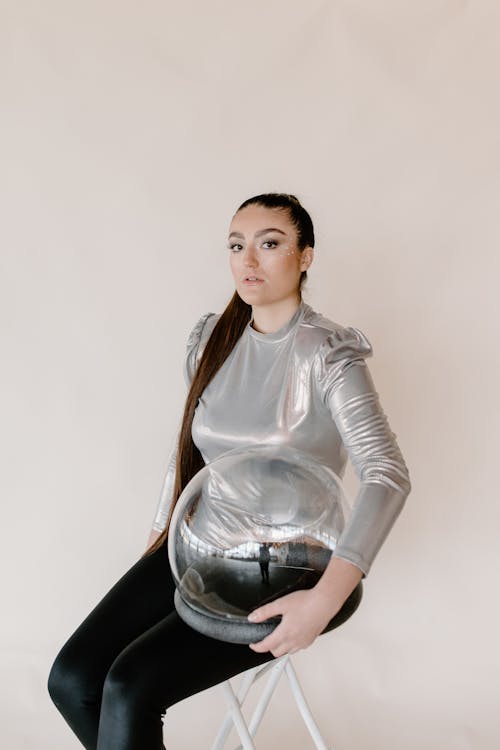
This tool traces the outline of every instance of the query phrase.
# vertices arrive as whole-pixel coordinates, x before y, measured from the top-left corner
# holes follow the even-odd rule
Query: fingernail
[[[258,616],[257,615],[255,612],[251,612],[248,616],[248,620],[253,622],[254,621],[256,620]]]

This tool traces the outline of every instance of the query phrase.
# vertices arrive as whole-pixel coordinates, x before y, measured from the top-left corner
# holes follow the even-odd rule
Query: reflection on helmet
[[[217,618],[245,621],[249,612],[262,604],[297,589],[312,588],[326,567],[344,526],[349,507],[340,479],[331,469],[321,464],[304,452],[280,445],[266,445],[233,449],[203,467],[184,488],[173,513],[168,540],[168,554],[173,576],[183,603],[202,614]]]

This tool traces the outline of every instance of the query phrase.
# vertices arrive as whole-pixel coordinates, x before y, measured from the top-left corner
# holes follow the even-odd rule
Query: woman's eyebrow
[[[281,230],[282,229],[274,228],[267,228],[262,230],[255,232],[255,237],[259,236],[266,233],[267,232],[273,231],[278,232],[286,236],[286,233]],[[243,234],[239,232],[234,232],[234,231],[229,234],[229,240],[232,236],[244,238],[244,234]]]

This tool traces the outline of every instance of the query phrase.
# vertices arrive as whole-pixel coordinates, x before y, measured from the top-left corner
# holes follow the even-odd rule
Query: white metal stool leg
[[[254,737],[264,715],[264,713],[271,699],[272,695],[285,668],[288,658],[287,656],[280,659],[276,662],[272,664],[271,674],[268,679],[250,721],[249,726],[250,734]]]
[[[226,693],[226,697],[230,705],[231,715],[239,735],[242,741],[242,746],[243,750],[255,750],[255,746],[247,726],[238,701],[228,680],[222,685]]]
[[[222,750],[232,725],[233,721],[231,711],[229,710],[226,715],[222,725],[220,728],[216,738],[212,747],[212,750]],[[241,706],[254,680],[254,674],[257,668],[255,668],[243,673],[236,697],[240,706]]]
[[[273,661],[250,669],[243,673],[236,695],[236,699],[241,707],[248,693],[251,686],[270,669],[276,666],[276,662]],[[229,704],[229,709],[227,713],[211,750],[222,750],[233,723],[234,724],[232,706],[233,706],[232,700]],[[229,695],[228,690],[234,693],[228,679],[223,685],[227,701]],[[256,729],[250,734],[255,734]]]
[[[308,730],[316,746],[317,750],[328,750],[327,746],[324,741],[320,733],[318,726],[314,720],[309,707],[307,703],[291,661],[287,659],[286,668],[286,674],[290,684],[292,691],[300,712]]]
[[[327,746],[322,737],[309,708],[289,656],[285,655],[262,666],[251,669],[244,673],[236,695],[228,679],[222,684],[229,707],[229,710],[220,729],[211,750],[222,750],[233,722],[242,742],[235,750],[255,750],[253,740],[274,691],[282,674],[285,673],[290,684],[293,696],[296,702],[303,720],[313,740],[317,750],[328,750]],[[271,672],[248,725],[246,723],[241,711],[241,707],[252,684],[270,669]]]

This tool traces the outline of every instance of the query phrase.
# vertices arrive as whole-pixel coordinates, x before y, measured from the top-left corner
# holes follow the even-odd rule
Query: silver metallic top
[[[365,359],[373,354],[371,344],[360,329],[340,325],[316,312],[303,299],[292,317],[277,332],[265,333],[254,330],[250,321],[228,358],[202,393],[193,418],[192,437],[206,464],[231,449],[258,444],[285,444],[311,455],[343,478],[348,456],[361,483],[349,518],[333,554],[358,566],[366,577],[376,555],[398,516],[411,489],[408,469],[381,406]],[[221,314],[209,312],[200,317],[188,337],[184,367],[185,382],[189,386],[205,345]],[[172,449],[153,525],[160,532],[165,526],[172,497],[177,449],[177,440]]]

